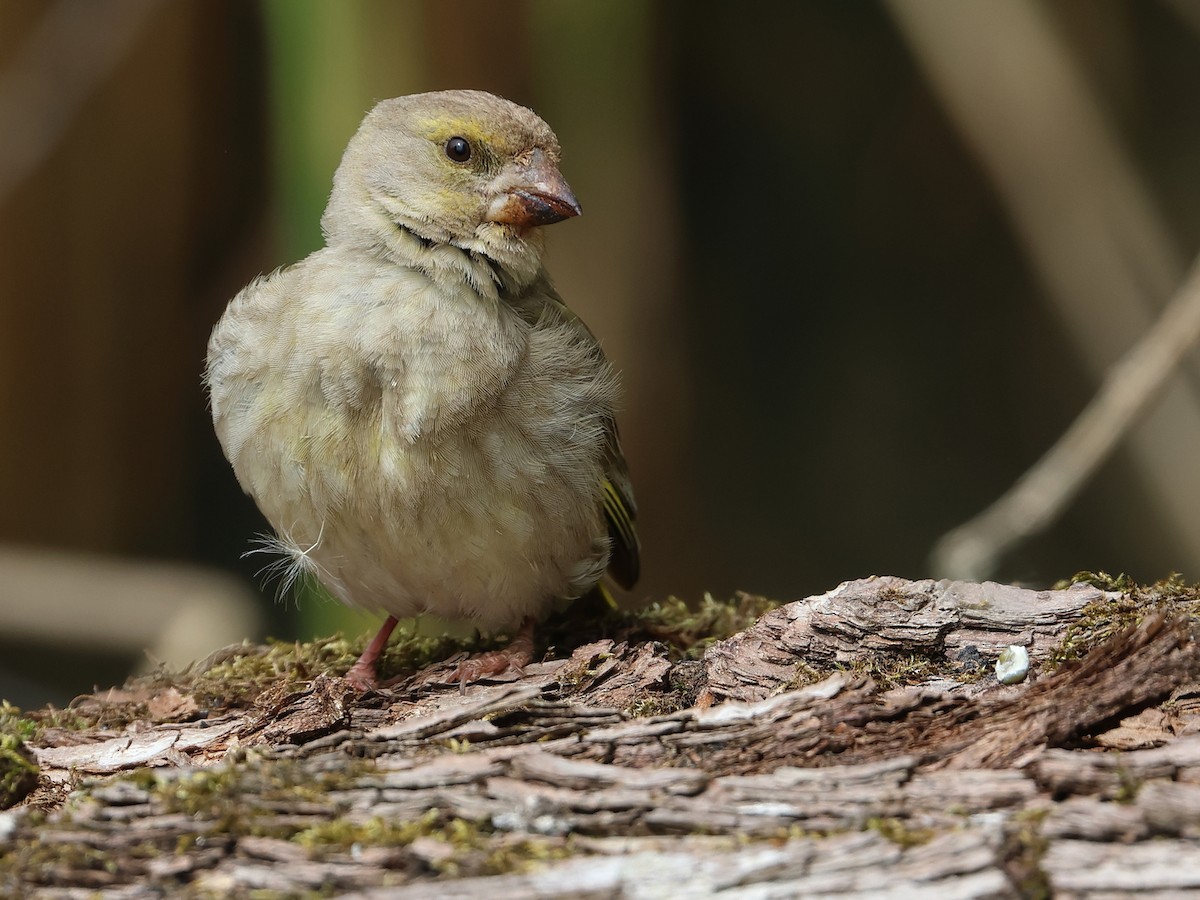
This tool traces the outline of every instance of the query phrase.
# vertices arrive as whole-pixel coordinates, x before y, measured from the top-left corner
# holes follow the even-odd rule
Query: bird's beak
[[[573,193],[555,164],[539,149],[535,149],[527,163],[506,167],[494,184],[497,195],[488,208],[486,221],[508,225],[521,229],[550,224],[581,214],[581,208]]]

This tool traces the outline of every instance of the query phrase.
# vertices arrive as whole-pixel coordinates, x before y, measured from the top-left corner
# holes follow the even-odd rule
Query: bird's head
[[[476,91],[448,91],[407,96],[381,102],[367,115],[348,146],[334,179],[334,188],[322,222],[328,240],[365,240],[376,249],[404,255],[416,242],[430,250],[446,244],[483,256],[520,282],[540,269],[541,240],[538,227],[580,214],[580,206],[559,170],[559,143],[548,125],[530,110],[490,94]]]

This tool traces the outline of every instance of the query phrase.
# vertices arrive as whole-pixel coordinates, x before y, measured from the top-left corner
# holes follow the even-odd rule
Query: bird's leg
[[[502,649],[472,656],[460,663],[451,676],[451,682],[458,681],[460,688],[460,692],[464,692],[466,684],[474,682],[488,676],[501,674],[511,668],[519,672],[533,660],[533,636],[535,621],[532,617],[526,617],[510,644]]]
[[[346,680],[356,689],[365,691],[376,687],[378,683],[376,668],[376,661],[386,646],[391,634],[398,622],[397,617],[389,616],[356,662],[345,675]]]

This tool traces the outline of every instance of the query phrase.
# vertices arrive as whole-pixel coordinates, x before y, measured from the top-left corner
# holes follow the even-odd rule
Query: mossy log
[[[54,712],[0,711],[0,728],[21,734],[41,769],[37,788],[0,817],[0,894],[7,896],[187,896],[536,897],[827,896],[872,897],[1166,896],[1200,888],[1200,660],[1197,592],[1173,583],[1142,590],[1122,583],[1078,584],[1056,591],[879,577],[779,607],[692,658],[677,652],[679,623],[646,619],[494,683],[441,685],[434,669],[361,697],[338,676],[354,655],[317,645],[231,648],[181,674],[158,673]],[[1027,648],[1032,666],[1024,683],[1001,686],[993,673],[995,658],[1010,644]],[[745,596],[731,608],[762,609]]]

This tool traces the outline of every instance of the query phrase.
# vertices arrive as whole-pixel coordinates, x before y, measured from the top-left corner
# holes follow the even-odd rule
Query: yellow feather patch
[[[594,588],[608,608],[612,610],[619,610],[619,606],[616,601],[612,593],[603,582],[598,582]]]
[[[461,137],[470,142],[474,151],[489,157],[510,149],[505,147],[505,138],[503,134],[484,129],[477,120],[457,118],[434,118],[424,120],[418,123],[419,130],[435,143],[443,143],[453,137]]]
[[[611,481],[606,480],[604,486],[604,498],[603,505],[606,516],[616,529],[623,543],[627,546],[632,547],[637,545],[636,532],[628,509],[616,488]]]

